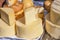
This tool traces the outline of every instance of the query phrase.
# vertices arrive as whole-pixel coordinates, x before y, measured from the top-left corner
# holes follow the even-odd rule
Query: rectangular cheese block
[[[36,7],[32,7],[27,9],[24,11],[25,15],[24,13],[25,17],[25,24],[29,24],[37,20],[38,18],[38,9],[34,8]]]
[[[10,8],[0,8],[1,18],[1,19],[5,20],[3,21],[10,25],[13,25],[15,22],[15,16],[14,11]]]
[[[8,37],[16,35],[15,34],[15,24],[14,24],[10,26],[7,24],[1,19],[0,20],[0,37]]]

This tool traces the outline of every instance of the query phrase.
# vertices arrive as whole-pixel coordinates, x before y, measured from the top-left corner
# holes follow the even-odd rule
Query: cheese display
[[[35,5],[33,3],[32,1],[33,0],[23,0],[24,8],[24,9],[28,8]]]
[[[10,6],[14,5],[17,1],[18,0],[7,0],[8,6]]]
[[[46,27],[45,27],[47,32],[54,38],[56,39],[60,39],[60,26],[56,24],[53,24],[53,22],[51,22],[49,13],[46,17]],[[60,23],[60,22],[59,21],[59,23]]]
[[[14,11],[10,8],[0,8],[1,18],[2,19],[9,25],[13,25],[15,22],[15,16]]]
[[[11,35],[11,37],[15,35],[15,22],[14,24],[10,26],[1,19],[0,20],[0,37],[10,37]]]
[[[43,31],[42,22],[41,18],[38,17],[38,8],[31,7],[27,9],[25,9],[24,14],[25,14],[24,17],[23,17],[16,21],[16,26],[17,32],[16,36],[17,34],[17,37],[24,38],[28,38],[33,39],[31,38],[36,38],[42,35]]]

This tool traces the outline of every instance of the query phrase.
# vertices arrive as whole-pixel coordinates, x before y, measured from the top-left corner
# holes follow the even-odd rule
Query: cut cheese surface
[[[36,38],[42,35],[43,32],[42,21],[43,20],[39,19],[35,21],[30,24],[26,25],[21,22],[25,20],[22,20],[25,18],[20,18],[22,19],[17,20],[16,23],[17,35],[16,33],[17,37],[22,38],[31,38],[29,39],[34,38]]]
[[[15,24],[14,24],[10,26],[7,24],[1,19],[0,20],[0,37],[8,37],[16,35],[15,34]]]
[[[38,8],[32,7],[30,8],[29,8],[24,11],[25,15],[25,24],[29,24],[32,23],[32,22],[37,20],[38,18]]]
[[[2,20],[3,18],[3,21],[10,25],[13,25],[15,22],[15,16],[14,11],[10,8],[0,8],[1,18]]]

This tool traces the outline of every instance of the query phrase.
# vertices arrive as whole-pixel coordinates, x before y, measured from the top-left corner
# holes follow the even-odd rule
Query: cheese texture
[[[38,18],[38,12],[39,8],[31,7],[32,8],[25,9],[24,14],[25,12],[24,16],[25,14],[25,24],[29,24],[32,23],[32,22],[37,20]]]
[[[25,20],[24,22],[24,17],[16,21],[16,23],[17,35],[16,33],[17,37],[23,38],[27,38],[31,39],[36,38],[42,35],[43,33],[42,21],[43,20],[39,19],[35,21],[30,24],[26,25],[24,24]]]
[[[49,13],[46,17],[46,27],[45,27],[47,32],[53,37],[56,39],[60,39],[60,26],[56,24],[55,24],[52,22],[51,21],[49,17]],[[59,22],[60,22],[60,21],[56,21]]]
[[[1,19],[0,20],[0,37],[8,37],[16,35],[15,34],[15,24],[14,24],[10,26],[7,24]]]
[[[15,22],[15,16],[14,11],[10,8],[0,8],[1,18],[2,20],[3,18],[3,21],[10,25],[13,25]]]

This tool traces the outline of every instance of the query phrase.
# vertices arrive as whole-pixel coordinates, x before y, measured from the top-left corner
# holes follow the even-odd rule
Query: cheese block
[[[52,22],[51,22],[49,14],[46,16],[46,28],[45,26],[47,33],[48,31],[48,35],[49,33],[52,37],[56,39],[60,39],[60,25],[55,24]]]
[[[10,37],[11,35],[11,37],[15,35],[15,22],[14,24],[10,26],[7,24],[1,19],[0,20],[0,37]]]
[[[10,25],[13,25],[15,22],[15,16],[14,11],[10,8],[0,8],[1,18],[1,19],[5,20],[3,21]]]
[[[27,24],[23,24],[25,23],[24,19],[26,18],[24,17],[20,18],[20,19],[16,21],[16,25],[17,35],[16,33],[17,37],[22,38],[26,38],[31,39],[36,38],[40,36],[40,38],[43,33],[42,21],[43,20],[39,19],[35,21],[30,24],[26,25]]]
[[[32,6],[34,6],[33,1],[31,0],[23,0],[24,8],[24,9],[28,8]]]
[[[25,20],[25,24],[28,24],[32,23],[32,22],[37,20],[38,18],[38,12],[39,8],[31,7],[29,8],[24,10]]]

